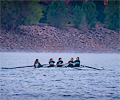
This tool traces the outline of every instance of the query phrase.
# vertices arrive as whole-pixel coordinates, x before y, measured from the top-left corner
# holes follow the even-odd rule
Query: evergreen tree
[[[41,18],[39,22],[42,23],[46,23],[47,21],[47,9],[44,7],[43,6],[42,12],[44,16],[45,17]]]
[[[26,1],[22,1],[24,0],[18,1],[14,0],[10,1],[4,0],[5,1],[1,1],[1,24],[3,24],[7,25],[11,27],[11,26],[26,25],[30,25],[34,23],[38,23],[39,21],[43,16],[42,12],[42,8],[39,4],[39,0],[35,1],[30,1],[32,0]]]
[[[98,12],[97,20],[101,22],[102,23],[104,23],[105,16],[104,12],[104,8],[105,8],[103,0],[97,0],[96,3],[96,8]]]
[[[78,6],[82,6],[83,0],[70,0],[69,5],[75,6],[78,5]]]
[[[1,17],[1,24],[4,24],[9,26],[13,25],[12,26],[16,23],[15,20],[18,16],[17,17],[17,13],[19,9],[15,9],[14,2],[7,1],[5,0],[6,1],[1,1],[1,6],[0,4],[1,8],[1,15],[0,13]]]
[[[119,9],[120,5],[120,1],[116,0],[109,0],[108,5],[105,9],[104,12],[106,15],[105,21],[107,22],[107,28],[111,29],[115,29],[120,28],[120,7]]]
[[[65,2],[63,1],[54,0],[54,1],[50,3],[47,11],[47,22],[51,25],[57,27],[64,27],[68,21],[68,14],[66,8],[65,10],[66,6],[65,8]]]
[[[31,2],[29,2],[29,4],[28,4],[28,11],[27,12],[28,12],[28,16],[26,16],[25,20],[24,20],[24,23],[26,25],[36,24],[39,23],[40,19],[43,18],[43,13],[42,13],[43,8],[41,7],[40,6],[39,4],[38,1],[31,1]],[[27,14],[26,15],[27,15]]]
[[[74,9],[73,8],[73,13],[74,13],[72,17],[72,20],[76,28],[80,28],[80,25],[82,21],[83,17],[83,12],[80,6],[76,5]]]
[[[94,2],[91,2],[87,1],[83,3],[82,8],[84,12],[84,17],[85,15],[87,23],[90,27],[94,27],[95,25],[95,23],[97,15],[96,4],[95,6]]]

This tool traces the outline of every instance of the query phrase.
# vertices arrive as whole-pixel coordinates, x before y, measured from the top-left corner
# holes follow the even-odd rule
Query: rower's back
[[[52,57],[49,61],[49,66],[47,67],[54,67],[54,66],[55,61],[54,61]]]
[[[62,58],[59,58],[57,63],[57,67],[62,67],[63,65],[63,63]]]
[[[40,63],[38,59],[36,59],[34,63],[34,68],[44,67],[40,64]]]
[[[68,60],[68,67],[73,67],[73,64],[74,62],[72,57],[69,62]]]
[[[75,63],[74,67],[80,67],[80,61],[78,56],[74,62]]]

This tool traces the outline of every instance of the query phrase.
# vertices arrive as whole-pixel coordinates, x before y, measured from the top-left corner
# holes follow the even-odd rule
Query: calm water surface
[[[34,59],[38,58],[41,63],[44,64],[48,63],[49,58],[53,57],[56,63],[58,59],[57,58],[62,57],[64,62],[66,62],[72,57],[77,58],[75,57],[80,56],[81,64],[86,65],[88,65],[94,67],[103,67],[106,69],[104,70],[100,70],[88,69],[84,70],[68,69],[57,69],[59,68],[53,69],[35,69],[31,68],[13,69],[0,69],[0,99],[3,100],[120,100],[120,54],[91,54],[69,53],[7,53],[3,52],[5,53],[0,53],[0,68],[5,67],[11,68],[12,67],[17,67],[22,66],[33,65]]]

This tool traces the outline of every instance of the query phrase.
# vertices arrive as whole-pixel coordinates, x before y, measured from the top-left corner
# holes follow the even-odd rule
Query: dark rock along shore
[[[92,28],[88,30],[79,30],[75,28],[69,27],[64,28],[61,29],[49,26],[43,26],[43,27],[32,25],[34,26],[23,26],[23,25],[18,27],[14,30],[12,30],[0,29],[1,30],[0,35],[0,51],[28,51],[47,52],[106,52],[119,53],[120,51],[120,31],[118,30],[111,30],[103,28]]]

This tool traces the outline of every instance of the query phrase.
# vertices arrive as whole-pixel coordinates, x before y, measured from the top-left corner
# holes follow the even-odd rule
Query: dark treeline
[[[119,19],[120,13],[120,8],[119,10],[120,1],[118,0],[108,0],[108,5],[106,6],[104,5],[104,1],[102,0],[86,0],[88,1],[80,0],[69,0],[69,3],[67,3],[63,0],[48,0],[48,2],[43,0],[2,0],[4,1],[0,1],[0,8],[1,12],[0,13],[1,20],[1,24],[6,26],[10,28],[13,27],[15,27],[19,25],[30,25],[42,23],[46,23],[49,25],[57,27],[64,27],[68,25],[68,24],[79,29],[83,29],[93,27],[95,27],[96,23],[98,22],[102,24],[107,28],[112,29],[116,29],[120,28],[120,17]]]

